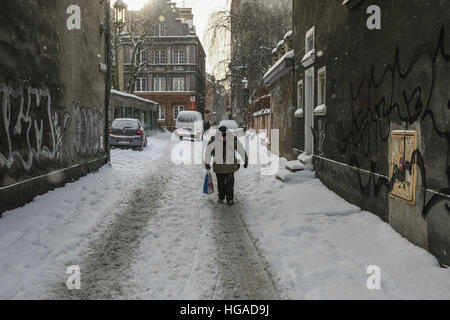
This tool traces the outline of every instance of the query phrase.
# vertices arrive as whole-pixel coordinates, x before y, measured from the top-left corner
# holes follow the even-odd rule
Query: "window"
[[[326,67],[324,67],[318,70],[318,106],[326,104]]]
[[[306,36],[305,51],[306,53],[310,52],[315,49],[315,27],[313,27],[307,32]]]
[[[173,80],[173,91],[184,91],[185,89],[185,79],[182,77],[174,77]]]
[[[138,109],[134,109],[133,118],[137,120],[141,120],[141,111]]]
[[[184,64],[185,62],[185,55],[183,50],[176,50],[174,51],[173,62],[175,64]]]
[[[173,108],[174,116],[174,120],[177,120],[178,118],[179,113],[182,111],[184,111],[184,106],[174,106]]]
[[[129,46],[124,46],[124,63],[126,64],[130,64],[131,62],[131,47]]]
[[[146,52],[144,51],[142,51],[138,54],[136,54],[136,63],[137,65],[141,65],[146,63]]]
[[[166,36],[167,34],[167,27],[166,23],[158,23],[155,28],[155,35],[158,36]]]
[[[304,87],[303,80],[301,80],[298,82],[297,91],[297,108],[299,109],[303,109],[304,107]]]
[[[154,91],[166,91],[166,78],[162,77],[158,77],[154,78]]]
[[[135,85],[135,90],[136,92],[140,92],[147,91],[147,80],[148,79],[140,77],[142,78],[137,78]]]
[[[114,112],[114,119],[122,118],[122,107],[115,107]]]
[[[153,50],[152,55],[152,63],[155,64],[166,64],[167,62],[166,51],[164,50]]]
[[[158,116],[158,121],[162,121],[166,120],[166,107],[164,106],[159,106],[158,109],[159,109]]]
[[[132,107],[126,107],[125,110],[125,118],[132,118]]]

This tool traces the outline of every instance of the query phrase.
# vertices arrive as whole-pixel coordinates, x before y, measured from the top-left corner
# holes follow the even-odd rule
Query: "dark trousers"
[[[234,175],[234,171],[233,173],[221,174],[216,173],[218,184],[219,199],[224,201],[226,196],[227,201],[234,200],[234,184],[235,180]]]

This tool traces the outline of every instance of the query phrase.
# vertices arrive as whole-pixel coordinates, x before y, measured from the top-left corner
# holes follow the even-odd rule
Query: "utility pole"
[[[107,66],[105,84],[106,82],[105,95],[105,109],[104,116],[105,114],[104,134],[104,138],[105,148],[108,164],[110,161],[110,138],[109,134],[110,106],[111,84],[111,66],[112,68],[111,59],[111,7],[110,0],[106,0],[105,11],[106,9],[106,20],[105,47],[105,57]]]

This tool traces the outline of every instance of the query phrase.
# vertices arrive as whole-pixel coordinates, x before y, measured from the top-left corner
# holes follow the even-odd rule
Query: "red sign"
[[[190,99],[190,105],[191,111],[195,111],[196,109],[196,105],[195,96],[191,96]]]

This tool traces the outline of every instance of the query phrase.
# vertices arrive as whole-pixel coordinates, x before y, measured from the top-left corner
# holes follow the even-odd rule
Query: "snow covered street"
[[[261,165],[255,165],[239,170],[236,176],[236,204],[232,208],[217,203],[215,195],[208,196],[201,194],[205,170],[202,166],[193,164],[175,165],[171,159],[173,148],[180,148],[189,154],[194,145],[194,158],[198,157],[205,143],[187,141],[175,142],[168,133],[149,138],[149,146],[142,152],[123,150],[112,150],[112,164],[76,182],[37,198],[30,204],[4,214],[0,221],[0,299],[9,299],[315,299],[450,299],[450,270],[441,268],[435,258],[424,250],[412,245],[376,216],[349,204],[326,188],[310,170],[296,173],[286,184],[273,176],[261,175]],[[81,271],[81,290],[68,290],[66,284],[68,278],[67,267],[77,265]],[[374,265],[381,269],[381,290],[367,289],[367,268]]]

